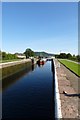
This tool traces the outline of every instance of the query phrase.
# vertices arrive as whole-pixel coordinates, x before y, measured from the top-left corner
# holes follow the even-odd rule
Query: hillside
[[[54,56],[54,54],[43,52],[35,52],[36,57],[37,56],[41,56],[45,57]]]

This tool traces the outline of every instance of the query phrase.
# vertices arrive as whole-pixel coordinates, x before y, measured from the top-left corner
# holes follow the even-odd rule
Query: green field
[[[59,61],[72,71],[79,76],[80,76],[80,64],[75,63],[70,61],[64,60],[66,59],[62,59],[60,60],[59,58]]]
[[[10,62],[22,60],[20,59],[13,59],[11,60],[0,60],[0,63]]]

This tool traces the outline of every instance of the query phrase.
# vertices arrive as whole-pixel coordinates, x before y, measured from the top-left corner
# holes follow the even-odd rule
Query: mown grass
[[[0,60],[0,63],[10,62],[22,60],[20,59],[13,59],[11,60]]]
[[[66,59],[62,59],[60,60],[59,58],[59,61],[72,71],[80,77],[80,64],[75,63],[70,61],[64,60]]]

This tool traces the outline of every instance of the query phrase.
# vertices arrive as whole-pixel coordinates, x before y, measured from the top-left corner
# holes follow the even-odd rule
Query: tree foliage
[[[56,58],[68,59],[80,62],[80,55],[74,56],[76,55],[71,55],[70,53],[66,54],[67,53],[60,53],[59,55],[55,55]]]
[[[4,52],[2,52],[2,60],[6,60],[15,59],[17,58],[15,54],[8,53]]]
[[[69,59],[73,58],[72,57],[72,56],[69,52],[67,55],[66,53],[66,58]]]
[[[64,53],[60,53],[60,56],[58,57],[62,58],[66,58],[66,54]]]
[[[75,56],[77,57],[78,62],[80,62],[80,55]]]
[[[2,58],[2,53],[0,49],[0,61]]]
[[[24,53],[26,56],[26,58],[31,57],[35,55],[34,52],[35,51],[33,51],[29,48],[27,48]]]

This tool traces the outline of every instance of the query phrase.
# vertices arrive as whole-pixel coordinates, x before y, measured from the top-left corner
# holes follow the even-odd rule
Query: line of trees
[[[2,60],[6,60],[17,59],[17,56],[14,54],[3,52],[0,51],[0,58],[2,58]]]
[[[69,54],[71,53],[65,54],[67,53],[60,53],[59,55],[55,55],[56,58],[67,59],[73,60],[79,62],[80,62],[80,55],[75,55],[77,56],[73,55]]]
[[[55,58],[68,59],[73,60],[79,62],[80,62],[80,55],[71,55],[69,52],[68,54],[64,53],[60,53],[59,55],[55,55]],[[18,57],[17,58],[16,54],[13,54],[0,51],[0,59],[5,60],[17,59]],[[29,48],[27,48],[23,54],[25,54],[26,58],[32,57],[35,56],[35,52]]]
[[[18,59],[17,55],[15,54],[17,53],[13,54],[0,51],[0,61],[1,59],[4,60],[9,60],[14,59]],[[26,58],[28,58],[34,56],[35,56],[35,55],[34,51],[29,48],[27,48],[24,53],[21,54],[25,54]]]

